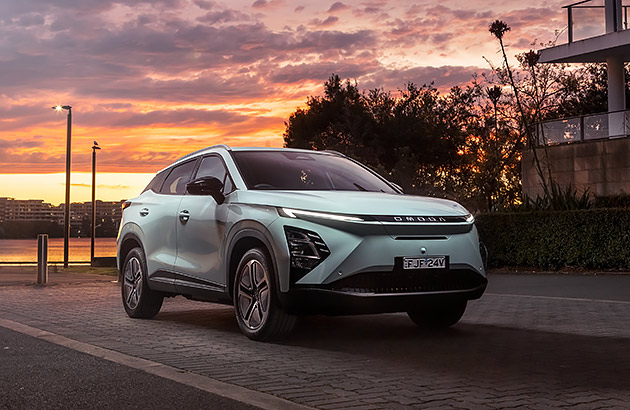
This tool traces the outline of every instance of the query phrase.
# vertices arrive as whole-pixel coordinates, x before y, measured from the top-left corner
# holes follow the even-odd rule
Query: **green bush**
[[[600,208],[630,208],[630,195],[622,193],[620,194],[605,196],[597,196],[594,198],[593,207]]]
[[[523,266],[543,268],[559,268],[567,266],[601,269],[630,269],[630,209],[586,209],[585,210],[507,213],[488,213],[477,216],[476,221],[481,240],[488,249],[488,267],[510,266]]]

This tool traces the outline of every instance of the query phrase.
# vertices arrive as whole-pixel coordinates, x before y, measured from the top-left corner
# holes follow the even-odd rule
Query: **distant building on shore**
[[[63,212],[62,208],[54,206],[41,200],[32,199],[26,200],[22,200],[5,197],[0,197],[0,222],[18,221],[41,222],[50,222],[63,223]]]
[[[23,223],[28,222],[51,223],[63,225],[65,204],[56,206],[39,199],[33,199],[23,200],[6,197],[0,197],[0,223]],[[117,231],[122,215],[121,207],[124,200],[118,201],[104,201],[96,200],[96,218],[97,234],[102,231],[103,236],[113,236]],[[70,212],[71,232],[72,236],[90,236],[92,202],[83,202],[71,203]]]

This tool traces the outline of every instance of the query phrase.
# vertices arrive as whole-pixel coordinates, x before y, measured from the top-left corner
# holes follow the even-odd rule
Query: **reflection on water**
[[[37,239],[0,239],[0,262],[37,262]],[[69,261],[73,262],[77,261],[86,262],[90,260],[90,247],[91,242],[90,238],[70,238],[69,249]],[[96,238],[95,243],[95,257],[116,257],[116,245],[115,238]],[[48,245],[48,262],[58,262],[63,261],[63,238],[49,238]]]

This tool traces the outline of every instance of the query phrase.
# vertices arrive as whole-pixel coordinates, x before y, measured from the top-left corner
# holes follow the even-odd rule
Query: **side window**
[[[160,189],[168,173],[167,171],[162,171],[156,175],[142,192],[145,192],[149,190],[156,192],[160,192]]]
[[[223,182],[224,186],[223,193],[228,194],[234,190],[233,184],[229,175],[221,158],[217,156],[210,156],[203,158],[199,167],[196,177],[197,178],[209,176],[215,177]]]
[[[196,161],[190,161],[177,166],[172,169],[161,188],[160,193],[167,194],[172,194],[183,195],[186,191],[186,185],[189,181],[193,170],[195,166]]]

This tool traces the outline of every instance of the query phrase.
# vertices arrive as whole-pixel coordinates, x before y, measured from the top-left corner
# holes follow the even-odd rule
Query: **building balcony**
[[[618,111],[585,115],[541,122],[534,125],[537,145],[556,145],[566,143],[580,142],[613,138],[621,138],[630,136],[630,110]]]
[[[630,193],[630,138],[623,138],[630,136],[630,112],[626,103],[624,63],[630,60],[630,23],[628,19],[630,4],[626,4],[621,0],[587,0],[565,6],[568,18],[567,33],[568,43],[540,50],[540,63],[578,63],[605,62],[607,71],[608,112],[543,122],[535,125],[536,145],[523,151],[522,170],[523,194],[532,198],[542,194],[541,179],[534,162],[536,158],[543,158],[542,166],[549,177],[562,186],[571,186],[580,191],[588,190],[595,195],[604,196]]]
[[[630,23],[629,16],[630,1],[612,0],[585,0],[562,7],[567,10],[567,43],[541,50],[540,62],[547,63],[574,63],[605,62],[611,58],[626,59],[630,53]]]

